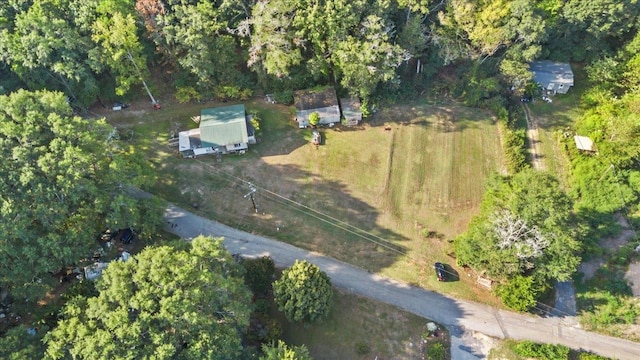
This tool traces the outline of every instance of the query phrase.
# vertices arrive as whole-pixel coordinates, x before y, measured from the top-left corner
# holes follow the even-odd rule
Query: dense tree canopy
[[[87,121],[73,115],[63,93],[42,91],[30,92],[21,90],[8,96],[0,96],[0,149],[4,159],[0,164],[0,218],[0,286],[19,293],[31,289],[44,289],[46,274],[65,265],[73,264],[92,253],[97,235],[107,227],[118,228],[133,227],[148,234],[159,224],[161,213],[154,205],[125,196],[123,184],[139,185],[150,182],[149,169],[140,157],[131,154],[128,145],[114,138],[115,130],[101,120]]]
[[[283,271],[281,278],[273,283],[273,288],[275,301],[280,310],[284,312],[286,316],[290,321],[312,323],[320,320],[328,314],[332,301],[333,294],[330,280],[326,273],[320,270],[317,266],[306,261],[296,261],[292,266]]]
[[[518,284],[527,284],[541,289],[555,281],[568,281],[579,265],[580,235],[576,222],[572,214],[572,203],[567,195],[560,190],[558,182],[548,174],[527,170],[507,178],[496,176],[487,187],[482,203],[481,214],[473,220],[467,232],[455,239],[454,245],[457,261],[460,265],[468,265],[494,279],[507,283],[519,275],[532,277],[533,283],[522,280]]]
[[[492,59],[507,82],[523,83],[530,79],[527,62],[537,58],[551,57],[559,60],[596,61],[622,48],[637,35],[639,11],[637,0],[612,1],[500,0],[434,2],[418,0],[381,1],[345,0],[240,1],[128,0],[36,0],[27,2],[10,1],[0,4],[0,62],[9,67],[7,79],[15,76],[31,89],[58,89],[71,97],[74,104],[84,108],[98,97],[111,98],[120,93],[126,96],[138,89],[139,75],[131,65],[136,64],[143,76],[150,62],[161,66],[171,77],[177,89],[191,88],[209,94],[228,93],[229,88],[246,89],[256,85],[269,90],[285,79],[297,87],[334,83],[342,90],[367,100],[402,88],[399,84],[420,79],[419,73],[434,74],[445,65]],[[417,65],[413,74],[402,63]],[[244,67],[245,63],[255,72],[252,76]],[[12,81],[5,85],[21,86]],[[121,61],[125,54],[131,61]]]
[[[221,240],[200,236],[190,243],[182,242],[173,246],[149,247],[125,262],[112,262],[97,283],[99,295],[92,298],[76,297],[67,303],[58,326],[47,335],[47,359],[70,358],[85,359],[239,359],[242,352],[241,334],[248,324],[250,311],[250,292],[243,283],[241,266],[234,262],[230,254],[223,248]]]

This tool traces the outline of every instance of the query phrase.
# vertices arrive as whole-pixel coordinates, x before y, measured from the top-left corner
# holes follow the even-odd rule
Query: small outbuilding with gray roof
[[[341,114],[335,88],[330,87],[320,90],[303,90],[294,92],[294,103],[296,110],[296,118],[299,128],[305,128],[309,126],[309,117],[311,113],[316,112],[320,116],[319,125],[332,125],[340,122]]]
[[[557,93],[566,94],[570,87],[574,86],[574,76],[570,64],[566,63],[555,62],[547,60],[535,61],[530,63],[530,71],[533,73],[534,81],[540,85],[542,89],[553,94]]]

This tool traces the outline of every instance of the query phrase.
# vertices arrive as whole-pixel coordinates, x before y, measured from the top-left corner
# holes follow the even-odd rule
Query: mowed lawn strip
[[[263,120],[261,141],[244,155],[227,155],[220,163],[213,157],[183,159],[165,141],[178,123],[181,130],[197,127],[189,118],[204,108],[223,104],[193,105],[190,112],[184,106],[125,117],[123,112],[107,119],[122,128],[122,132],[133,130],[136,150],[143,151],[158,171],[158,181],[150,191],[202,215],[241,229],[279,239],[310,250],[319,252],[385,275],[466,298],[480,299],[494,304],[495,300],[486,290],[478,290],[472,277],[460,276],[463,281],[438,283],[433,274],[433,261],[443,261],[454,267],[456,261],[446,255],[451,250],[447,240],[464,231],[480,200],[484,181],[490,172],[501,168],[501,153],[497,130],[489,113],[454,104],[397,106],[382,112],[361,127],[322,129],[323,143],[317,148],[310,143],[310,131],[296,128],[290,107],[267,104],[258,99],[246,103],[248,110],[259,109]],[[248,195],[248,180],[259,188],[254,197],[258,210],[256,214]],[[436,239],[423,236],[430,231],[439,235]]]

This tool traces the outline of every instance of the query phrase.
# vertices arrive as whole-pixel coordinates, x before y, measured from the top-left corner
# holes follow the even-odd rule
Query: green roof
[[[243,104],[223,107],[202,109],[200,124],[202,147],[212,147],[223,146],[248,142],[245,107]]]

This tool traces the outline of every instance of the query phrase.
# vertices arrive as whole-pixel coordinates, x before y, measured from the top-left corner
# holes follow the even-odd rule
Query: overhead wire
[[[235,182],[239,182],[247,186],[256,188],[265,194],[270,195],[270,200],[274,202],[291,208],[315,219],[350,233],[393,252],[403,255],[407,255],[407,251],[401,247],[368,231],[343,221],[289,198],[272,191],[262,186],[257,185],[255,181],[249,181],[210,164],[197,159],[193,159],[205,167],[215,170],[212,174],[220,177],[231,183]],[[532,307],[543,314],[552,315],[560,314],[562,316],[570,317],[575,316],[551,306],[542,303],[538,303]],[[444,272],[452,276],[459,278],[459,273],[449,270],[445,267]],[[543,306],[549,309],[542,308]]]
[[[402,247],[368,231],[334,217],[289,198],[272,191],[262,186],[257,185],[255,182],[246,180],[202,161],[195,159],[204,166],[211,168],[215,171],[245,184],[250,187],[253,187],[266,194],[271,195],[271,201],[277,202],[295,209],[309,216],[352,234],[387,249],[405,256],[406,252]]]

